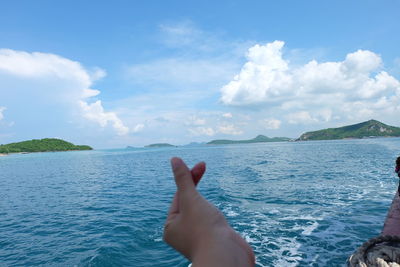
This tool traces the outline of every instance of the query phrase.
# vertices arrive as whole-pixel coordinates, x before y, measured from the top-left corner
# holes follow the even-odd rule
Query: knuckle
[[[182,166],[181,168],[179,168],[174,172],[176,177],[181,179],[184,178],[184,177],[186,174],[185,170]]]
[[[162,237],[164,241],[165,242],[169,244],[171,239],[172,233],[172,227],[171,222],[166,222],[165,226],[164,224],[163,237]]]

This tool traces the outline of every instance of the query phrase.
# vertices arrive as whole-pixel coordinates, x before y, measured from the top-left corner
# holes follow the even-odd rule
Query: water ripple
[[[400,139],[387,139],[260,144],[228,146],[130,151],[120,150],[14,155],[0,159],[0,263],[10,266],[188,266],[187,260],[162,242],[162,228],[175,187],[169,165],[169,157],[181,156],[191,165],[201,160],[207,160],[208,170],[199,187],[200,192],[223,212],[230,223],[254,248],[258,266],[343,266],[346,259],[361,243],[380,232],[397,183],[392,170],[394,159],[400,146]]]

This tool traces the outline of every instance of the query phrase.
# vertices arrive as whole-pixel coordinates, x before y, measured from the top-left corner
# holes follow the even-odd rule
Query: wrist
[[[192,260],[193,267],[200,267],[204,266],[211,267],[216,266],[221,267],[228,266],[232,267],[239,266],[241,267],[246,266],[254,266],[255,260],[253,252],[250,246],[246,243],[244,239],[229,226],[223,226],[216,229],[207,236],[203,236],[196,249],[193,255]]]

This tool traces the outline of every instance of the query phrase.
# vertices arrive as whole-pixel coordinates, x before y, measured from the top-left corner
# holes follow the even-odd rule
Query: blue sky
[[[57,137],[98,148],[124,147],[128,145],[141,146],[149,143],[164,142],[178,144],[222,138],[237,139],[251,138],[258,135],[298,137],[304,131],[345,125],[374,118],[392,125],[400,126],[398,119],[400,92],[400,55],[398,49],[400,42],[400,2],[394,1],[140,1],[4,1],[0,10],[0,144],[34,138]]]

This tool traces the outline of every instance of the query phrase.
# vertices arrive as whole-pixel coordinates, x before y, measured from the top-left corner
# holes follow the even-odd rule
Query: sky
[[[295,138],[308,131],[351,124],[373,119],[395,126],[400,126],[400,29],[400,2],[396,0],[316,1],[124,1],[18,1],[1,1],[0,16],[0,144],[47,137],[60,138],[78,144],[87,144],[97,148],[119,148],[165,142],[177,145],[221,139],[248,139],[260,134]]]

